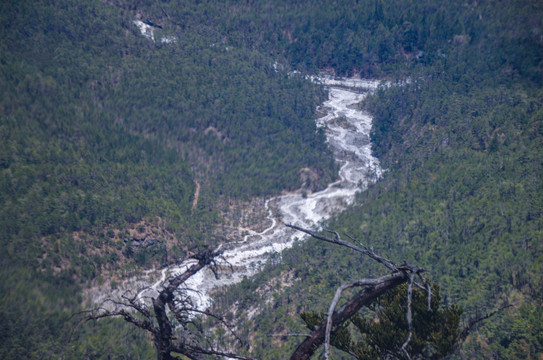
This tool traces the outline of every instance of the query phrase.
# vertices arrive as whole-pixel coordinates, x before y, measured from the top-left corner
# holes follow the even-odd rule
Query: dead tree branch
[[[407,289],[407,312],[406,316],[408,325],[408,337],[401,347],[401,351],[405,354],[408,359],[412,359],[411,358],[407,350],[408,345],[412,339],[413,335],[412,312],[412,307],[411,309],[412,301],[412,296],[414,277],[414,273],[408,273],[409,279]]]
[[[333,233],[335,236],[335,238],[331,238],[323,236],[316,232],[293,225],[287,223],[286,226],[305,233],[310,235],[314,238],[328,242],[334,244],[346,247],[361,253],[373,259],[382,264],[392,271],[398,271],[398,266],[388,259],[382,257],[373,252],[371,249],[366,248],[362,248],[351,243],[346,241],[342,240],[337,232],[328,230],[326,231]]]
[[[360,291],[342,307],[333,313],[331,324],[331,334],[339,329],[341,325],[347,321],[363,307],[383,294],[408,280],[405,274],[401,272],[390,274],[376,279],[377,285],[364,288]],[[326,325],[326,321],[318,326],[310,335],[309,337],[300,344],[290,358],[292,360],[302,360],[309,359],[317,349],[325,341]]]
[[[379,284],[379,279],[363,279],[355,281],[346,283],[342,285],[337,289],[334,297],[331,303],[327,314],[325,334],[325,348],[324,355],[326,360],[330,359],[329,358],[330,346],[330,339],[332,330],[332,326],[333,314],[338,303],[341,297],[342,292],[347,289],[352,287],[359,286],[361,287],[366,286],[375,286]]]
[[[366,247],[360,247],[342,239],[336,231],[324,230],[335,235],[333,238],[327,237],[310,230],[287,224],[286,226],[310,235],[314,238],[338,245],[346,247],[367,256],[383,265],[393,273],[374,279],[363,279],[345,283],[338,288],[328,310],[327,317],[297,348],[290,358],[292,360],[305,360],[310,358],[324,341],[324,359],[329,360],[331,334],[335,333],[342,325],[362,308],[381,295],[403,283],[408,282],[408,300],[406,316],[409,328],[409,334],[401,349],[406,356],[410,358],[407,349],[413,335],[411,304],[412,290],[413,284],[428,290],[428,306],[430,306],[431,294],[429,285],[421,273],[425,271],[424,269],[404,262],[402,265],[397,265],[392,261],[376,254],[373,250]],[[354,287],[364,287],[338,310],[335,310],[344,290]],[[417,275],[424,285],[416,284],[414,279]]]
[[[220,256],[219,251],[209,250],[204,250],[191,257],[197,261],[180,274],[168,279],[156,298],[151,299],[152,311],[149,306],[143,302],[138,291],[135,296],[122,295],[120,300],[107,300],[115,305],[115,310],[107,310],[102,306],[87,313],[86,320],[97,320],[108,317],[121,317],[126,321],[149,332],[152,336],[153,342],[156,349],[158,360],[174,360],[172,353],[179,353],[190,359],[201,359],[207,356],[226,357],[234,359],[249,360],[249,358],[216,349],[202,343],[206,342],[202,327],[194,320],[196,315],[205,316],[215,319],[221,324],[226,326],[239,342],[232,327],[221,317],[205,310],[197,309],[187,294],[188,290],[198,291],[193,289],[180,289],[181,285],[185,283],[188,279],[206,267],[208,267],[218,276],[216,270],[217,260]],[[171,323],[176,320],[178,324]]]

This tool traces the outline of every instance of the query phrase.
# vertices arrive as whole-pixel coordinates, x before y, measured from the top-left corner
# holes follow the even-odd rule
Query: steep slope
[[[410,65],[409,81],[400,86],[384,88],[363,104],[374,116],[374,150],[387,170],[383,179],[359,196],[358,204],[328,223],[326,227],[348,234],[397,261],[405,260],[428,268],[433,280],[441,284],[445,302],[463,305],[466,319],[507,304],[514,306],[489,320],[465,345],[458,356],[466,358],[531,358],[541,356],[543,349],[541,334],[542,304],[541,281],[543,246],[541,213],[543,209],[542,118],[541,62],[543,58],[541,7],[534,2],[517,2],[497,8],[491,2],[480,2],[457,7],[451,2],[442,2],[439,6],[447,10],[446,23],[462,22],[462,28],[448,28],[446,34],[433,27],[433,17],[411,24],[428,35],[424,44],[418,44],[421,54],[389,68],[397,77]],[[377,266],[332,246],[308,242],[288,252],[262,275],[222,294],[218,301],[221,306],[229,305],[228,299],[237,299],[237,305],[232,307],[253,347],[252,353],[264,359],[284,358],[300,340],[296,338],[270,338],[268,334],[302,333],[306,331],[296,314],[308,310],[324,311],[339,283],[383,272]],[[383,27],[391,29],[401,25],[392,10],[384,12]],[[333,54],[343,53],[343,43],[337,41],[330,44]],[[417,9],[417,5],[402,2],[397,8]]]
[[[220,221],[217,209],[230,199],[242,199],[273,194],[301,186],[300,169],[309,168],[321,177],[314,187],[325,185],[335,172],[335,163],[313,121],[313,114],[322,94],[313,84],[273,70],[273,59],[255,50],[227,47],[217,37],[206,34],[202,27],[187,29],[173,23],[153,26],[154,38],[141,33],[136,19],[148,16],[143,10],[100,1],[65,1],[7,2],[0,4],[1,34],[0,55],[0,247],[0,314],[2,321],[0,358],[54,357],[66,350],[66,357],[83,358],[80,352],[107,356],[105,349],[116,345],[105,332],[97,338],[70,336],[69,316],[81,305],[80,286],[102,280],[102,276],[139,270],[143,267],[159,266],[184,256],[191,247],[217,243],[211,233]],[[66,343],[88,341],[94,344],[78,349],[66,348]],[[192,210],[196,177],[201,186],[200,197]],[[103,340],[104,347],[93,346]]]
[[[105,326],[83,327],[74,333],[68,316],[80,306],[79,289],[86,282],[99,281],[102,273],[162,264],[185,254],[189,247],[209,240],[209,233],[217,223],[217,199],[244,198],[297,188],[301,183],[299,169],[308,167],[320,176],[322,186],[334,175],[335,166],[311,117],[323,93],[302,79],[286,76],[291,65],[304,72],[325,69],[336,73],[411,79],[405,86],[385,89],[364,104],[375,115],[374,150],[388,169],[385,178],[359,197],[358,204],[328,225],[357,237],[398,261],[405,259],[430,268],[446,299],[464,305],[467,317],[511,301],[515,308],[489,322],[463,350],[466,357],[536,357],[541,355],[542,192],[541,180],[543,17],[541,5],[535,1],[491,2],[418,1],[384,2],[380,0],[300,2],[176,1],[100,2],[63,0],[1,3],[0,82],[1,130],[0,157],[0,246],[0,358],[56,358],[149,358],[154,354],[141,335],[115,321]],[[271,341],[269,333],[304,330],[295,317],[303,309],[320,309],[340,282],[380,271],[354,256],[322,245],[307,243],[287,252],[271,270],[226,292],[217,303],[233,308],[254,354],[269,359],[282,358],[297,340]],[[196,208],[192,210],[195,176],[202,187]],[[161,239],[156,246],[129,246],[155,237]],[[256,305],[263,301],[265,311],[256,315]],[[145,24],[152,33],[142,34],[138,25]],[[124,332],[130,340],[118,341]]]

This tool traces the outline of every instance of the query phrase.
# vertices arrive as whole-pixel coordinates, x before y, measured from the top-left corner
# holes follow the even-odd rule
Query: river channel
[[[261,270],[271,256],[278,254],[304,238],[303,234],[286,227],[284,224],[292,224],[307,228],[318,228],[321,223],[343,210],[354,201],[355,194],[365,188],[369,181],[375,181],[382,173],[378,160],[371,153],[370,135],[372,120],[369,114],[361,110],[358,105],[368,93],[376,89],[380,82],[351,78],[335,78],[324,76],[310,78],[328,89],[329,97],[318,109],[324,116],[316,120],[317,127],[323,127],[330,148],[340,166],[338,180],[328,185],[326,189],[309,194],[297,192],[268,199],[265,203],[269,225],[265,230],[258,232],[241,228],[239,241],[221,245],[224,259],[232,266],[233,271],[222,271],[218,280],[208,268],[199,272],[186,283],[187,288],[199,290],[192,294],[193,300],[200,309],[207,309],[211,304],[210,290],[239,282],[245,277],[249,277]],[[167,279],[171,276],[183,271],[196,261],[189,259],[181,264],[158,270],[147,271],[144,275],[125,281],[114,290],[105,288],[95,289],[90,297],[96,303],[102,303],[106,298],[110,298],[127,290],[135,291],[146,288],[138,294],[142,301],[156,296]]]

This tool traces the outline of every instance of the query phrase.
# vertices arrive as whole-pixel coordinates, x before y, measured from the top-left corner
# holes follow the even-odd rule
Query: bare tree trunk
[[[346,247],[376,261],[392,271],[392,274],[373,279],[361,279],[344,284],[337,289],[336,294],[330,306],[326,319],[302,342],[291,356],[290,360],[300,360],[309,359],[323,342],[325,343],[324,355],[325,359],[329,359],[330,336],[339,329],[342,325],[359,311],[361,307],[367,305],[379,296],[401,284],[409,281],[408,304],[411,304],[411,290],[415,275],[421,279],[423,284],[428,285],[422,274],[426,269],[405,263],[401,265],[397,265],[392,261],[377,254],[370,248],[356,245],[341,238],[338,232],[329,230],[324,230],[334,235],[333,239],[310,230],[293,225],[285,225],[310,235],[316,239]],[[361,286],[365,288],[359,292],[337,311],[334,310],[340,299],[342,291],[348,288]],[[408,305],[407,318],[410,330],[409,335],[402,348],[409,359],[409,355],[405,349],[410,342],[412,337],[411,309]],[[430,300],[430,287],[416,284],[428,290]],[[354,239],[347,235],[352,240],[358,242]]]
[[[154,340],[155,346],[157,350],[157,360],[173,360],[171,355],[172,341],[172,326],[168,318],[166,310],[166,303],[161,299],[165,293],[161,293],[159,297],[153,300],[153,307],[158,326],[158,331],[154,335]]]
[[[180,274],[168,280],[165,286],[159,293],[158,297],[152,299],[152,312],[147,304],[139,302],[137,294],[131,297],[123,295],[121,300],[107,299],[115,306],[115,310],[108,310],[102,307],[83,312],[87,314],[86,320],[96,320],[107,317],[122,317],[128,322],[151,333],[156,350],[158,360],[174,360],[172,353],[179,353],[192,360],[197,360],[209,355],[234,359],[251,360],[249,358],[207,347],[208,343],[200,344],[198,339],[194,340],[191,335],[201,334],[202,329],[197,327],[193,330],[188,330],[191,324],[196,324],[189,316],[200,315],[210,317],[226,326],[234,333],[231,327],[219,316],[207,311],[196,308],[190,299],[186,298],[180,304],[180,299],[175,300],[175,293],[182,284],[192,276],[205,267],[209,267],[217,276],[215,266],[221,253],[211,250],[204,250],[192,256],[197,262]],[[174,337],[175,326],[171,322],[176,320],[184,329],[184,333],[179,334],[179,339]],[[174,316],[175,320],[170,320],[169,313]]]
[[[369,304],[370,302],[386,292],[409,280],[409,277],[407,273],[401,271],[375,279],[378,283],[378,285],[367,287],[360,291],[350,300],[337,311],[333,313],[332,320],[332,333],[338,330],[339,327],[355,314],[364,306]],[[319,346],[325,341],[326,321],[325,319],[297,348],[290,358],[290,360],[305,360],[310,359]]]

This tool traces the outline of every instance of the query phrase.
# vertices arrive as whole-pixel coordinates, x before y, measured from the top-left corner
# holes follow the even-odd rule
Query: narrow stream
[[[369,181],[376,180],[381,174],[379,163],[371,154],[370,134],[372,119],[368,114],[360,110],[357,105],[367,94],[378,86],[379,82],[350,78],[335,78],[321,76],[311,78],[329,89],[329,99],[321,105],[320,111],[326,113],[324,117],[317,119],[317,126],[325,129],[327,141],[336,159],[340,163],[339,180],[328,185],[326,189],[310,194],[294,193],[280,196],[267,200],[265,204],[268,215],[269,226],[262,233],[240,228],[240,234],[244,231],[248,231],[247,235],[240,237],[240,241],[221,245],[224,257],[233,267],[234,271],[221,271],[218,281],[208,268],[199,272],[186,283],[187,288],[198,289],[198,293],[194,293],[193,300],[201,310],[211,306],[210,290],[239,282],[245,277],[251,276],[261,270],[268,260],[271,254],[278,253],[292,246],[297,239],[303,239],[303,235],[284,226],[285,223],[310,228],[318,227],[321,222],[340,212],[353,202],[356,192],[364,189]],[[126,280],[114,291],[103,288],[92,290],[92,302],[99,303],[116,295],[111,292],[121,293],[128,289],[136,290],[146,288],[138,294],[141,299],[156,296],[165,280],[170,276],[181,272],[196,261],[189,259],[181,264],[154,271],[148,271],[144,277]]]

